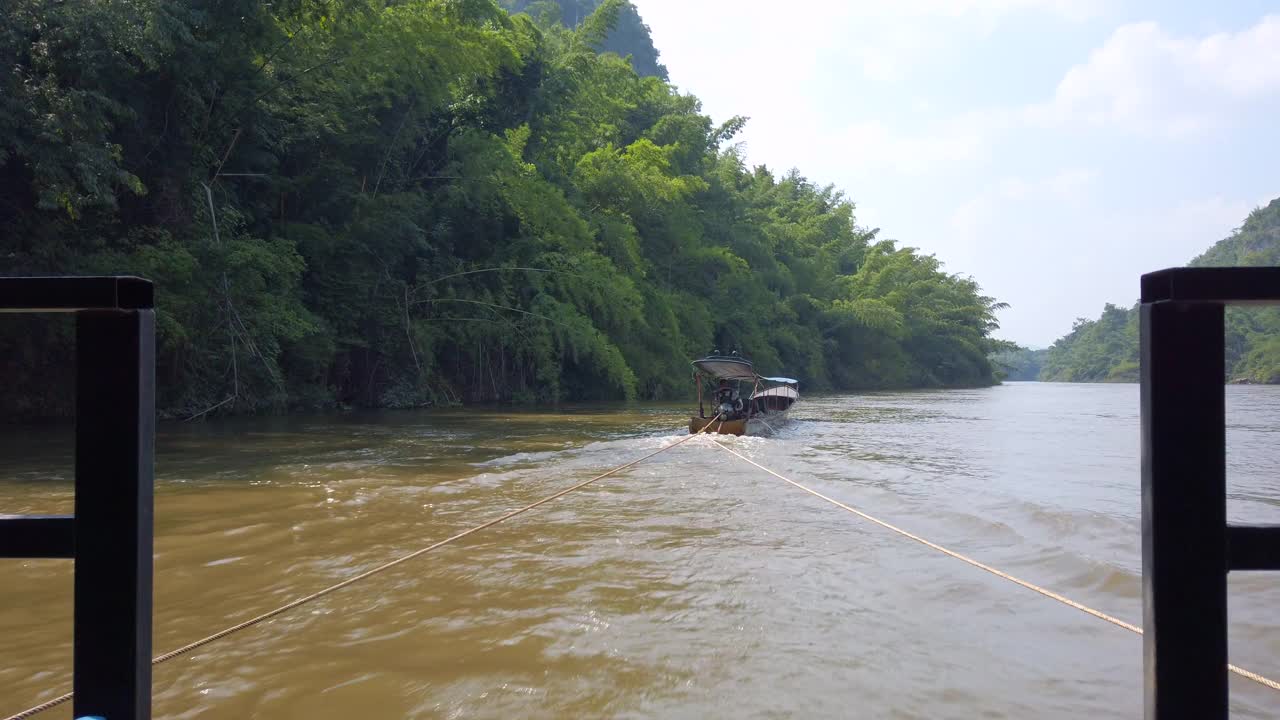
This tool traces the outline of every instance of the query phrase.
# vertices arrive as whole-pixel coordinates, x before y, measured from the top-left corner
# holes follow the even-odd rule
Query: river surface
[[[761,472],[700,437],[576,493],[155,668],[154,716],[174,719],[589,718],[1137,718],[1142,706],[1141,638],[894,535]],[[168,651],[645,454],[682,436],[687,417],[683,406],[639,404],[558,409],[395,412],[163,425],[158,436],[155,567],[155,652]],[[1138,386],[1018,383],[982,390],[808,397],[775,437],[728,439],[728,445],[772,469],[899,526],[1126,620],[1140,624]],[[0,717],[69,689],[71,565],[65,561],[3,560],[0,568]],[[1280,523],[1280,387],[1229,387],[1229,515],[1236,521]],[[58,430],[8,428],[0,445],[0,513],[70,512],[70,438]],[[1243,572],[1230,577],[1232,661],[1273,678],[1280,677],[1280,576]],[[1233,718],[1280,718],[1280,694],[1232,675]],[[69,718],[67,705],[40,717]]]

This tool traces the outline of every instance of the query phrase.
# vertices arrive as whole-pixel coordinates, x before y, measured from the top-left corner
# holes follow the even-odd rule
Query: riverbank
[[[562,408],[586,408],[627,402],[618,400],[565,400],[561,402],[513,401],[500,403],[491,401],[436,403],[398,403],[376,406],[367,406],[343,403],[331,399],[278,407],[272,406],[241,407],[231,403],[217,404],[196,409],[188,407],[156,407],[157,420],[169,423],[201,422],[239,418],[274,418],[305,417],[328,414],[349,415],[382,411],[439,412],[501,410],[511,412],[556,412]],[[997,386],[1000,382],[947,386],[864,387],[839,390],[817,388],[813,390],[802,383],[802,393],[833,394],[911,392],[976,389]],[[0,415],[0,426],[31,425],[55,426],[72,422],[75,417],[67,408],[60,414],[11,412],[7,415]],[[660,403],[675,405],[696,403],[691,385],[689,393],[630,401],[631,404]]]

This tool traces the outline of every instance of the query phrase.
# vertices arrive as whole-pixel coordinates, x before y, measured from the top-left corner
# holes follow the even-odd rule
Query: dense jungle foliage
[[[991,384],[995,302],[970,280],[945,273],[935,261],[856,225],[853,204],[831,186],[746,164],[731,142],[744,118],[714,126],[695,99],[667,85],[644,26],[628,2],[607,0],[568,29],[552,3],[537,2],[515,16],[490,0],[187,0],[10,0],[0,31],[0,267],[4,274],[138,274],[157,282],[158,406],[174,416],[345,406],[407,407],[438,403],[682,396],[690,392],[689,360],[713,347],[738,348],[766,372],[793,374],[815,389]],[[44,317],[0,316],[1,417],[60,415],[70,406],[71,325]],[[607,48],[614,37],[643,71]]]
[[[1058,340],[1046,354],[1040,379],[1066,381],[1134,381],[1138,380],[1139,340],[1137,307],[1127,309],[1108,304],[1098,320],[1077,320],[1071,333]],[[1280,308],[1254,308],[1232,307],[1227,309],[1225,334],[1227,379],[1234,382],[1280,383]],[[1241,227],[1191,262],[1190,266],[1280,266],[1280,202],[1279,198],[1252,212]]]
[[[995,366],[997,374],[1002,380],[1015,381],[1035,381],[1039,379],[1044,357],[1048,349],[1032,349],[1016,346],[994,352],[991,356],[991,360]]]

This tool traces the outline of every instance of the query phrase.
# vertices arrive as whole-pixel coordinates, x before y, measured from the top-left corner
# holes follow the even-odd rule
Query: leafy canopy
[[[712,347],[739,348],[767,371],[796,375],[814,389],[991,384],[996,303],[971,280],[946,273],[935,259],[885,240],[857,224],[854,205],[833,187],[747,165],[732,142],[745,118],[714,125],[695,98],[670,86],[635,7],[622,0],[509,3],[514,15],[490,0],[286,0],[282,2],[12,0],[0,39],[0,253],[12,273],[137,273],[157,281],[160,408],[175,415],[340,406],[410,406],[434,403],[682,396],[689,392],[688,360]],[[0,325],[0,354],[15,358],[5,410],[29,414],[65,414],[71,399],[58,379],[72,356],[69,332],[24,321]]]

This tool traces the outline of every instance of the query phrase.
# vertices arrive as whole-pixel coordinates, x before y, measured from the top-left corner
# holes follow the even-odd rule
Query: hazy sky
[[[871,2],[840,0],[634,0],[677,87],[697,95],[716,122],[737,114],[751,117],[742,139],[749,161],[782,172],[794,166],[816,182],[836,184],[856,203],[859,223],[882,229],[882,236],[938,256],[950,271],[973,276],[986,291],[1013,306],[1001,314],[1002,337],[1041,347],[1068,331],[1075,317],[1096,317],[1105,301],[1128,305],[1136,300],[1140,273],[1186,262],[1235,229],[1250,210],[1280,195],[1280,2],[1117,2],[1057,0],[903,0]]]

